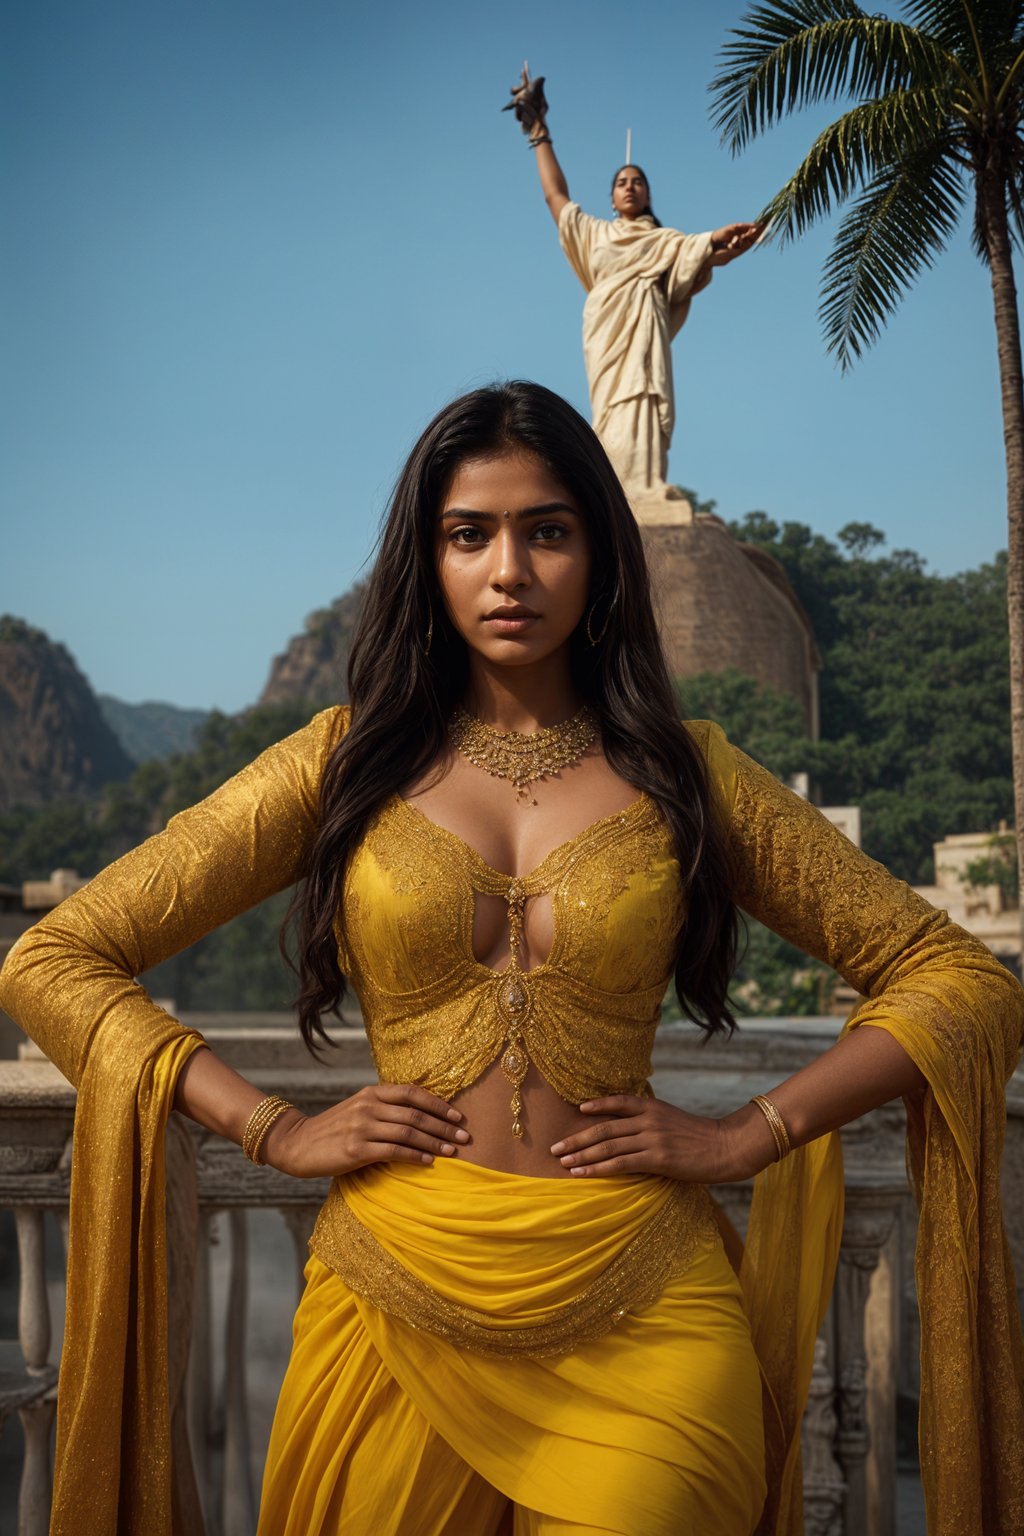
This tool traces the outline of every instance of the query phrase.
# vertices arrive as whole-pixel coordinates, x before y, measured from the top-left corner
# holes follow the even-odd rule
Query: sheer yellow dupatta
[[[67,1314],[58,1396],[58,1431],[51,1536],[191,1536],[174,1504],[168,1390],[164,1135],[179,1071],[204,1040],[157,1007],[134,978],[295,879],[312,833],[322,768],[342,713],[330,710],[261,757],[200,804],[172,819],[166,830],[116,862],[25,934],[11,952],[0,978],[0,1002],[78,1090],[71,1187]]]
[[[916,1268],[922,1339],[921,1472],[927,1503],[929,1536],[998,1536],[1024,1530],[1024,1346],[1000,1204],[999,1167],[1005,1131],[1005,1083],[1019,1060],[1024,1029],[1024,992],[986,947],[852,845],[819,812],[730,745],[717,727],[700,724],[712,789],[727,825],[738,905],[807,953],[834,967],[865,998],[846,1027],[885,1027],[927,1078],[927,1089],[908,1100],[908,1166],[920,1213]],[[771,1494],[761,1530],[774,1536],[795,1536],[802,1531],[798,1429],[810,1380],[814,1338],[831,1289],[842,1226],[842,1166],[836,1137],[829,1136],[800,1150],[757,1178],[741,1273],[758,1355],[773,1402],[766,1428]]]

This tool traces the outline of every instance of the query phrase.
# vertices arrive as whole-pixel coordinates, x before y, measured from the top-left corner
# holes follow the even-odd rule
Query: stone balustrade
[[[268,1413],[286,1359],[288,1318],[298,1292],[309,1233],[327,1181],[298,1181],[246,1162],[236,1147],[174,1116],[168,1136],[171,1377],[175,1443],[190,1442],[197,1486],[178,1491],[201,1506],[208,1536],[252,1536]],[[895,1423],[897,1393],[916,1389],[916,1325],[912,1273],[914,1214],[905,1179],[902,1106],[896,1102],[845,1129],[846,1210],[838,1276],[829,1314],[818,1340],[803,1437],[806,1536],[896,1536]],[[0,1346],[0,1422],[16,1411],[24,1429],[18,1536],[44,1536],[48,1523],[51,1436],[56,1392],[55,1346],[61,1319],[51,1317],[43,1248],[44,1219],[52,1212],[58,1234],[66,1221],[74,1092],[30,1045],[17,1062],[0,1062],[0,1207],[15,1212],[20,1270],[18,1346]],[[658,1095],[697,1112],[719,1114],[771,1087],[833,1041],[836,1021],[774,1020],[747,1024],[735,1040],[701,1046],[694,1030],[669,1024],[659,1033],[653,1082]],[[215,1027],[201,1022],[210,1043],[263,1090],[283,1094],[312,1113],[374,1079],[362,1030],[337,1030],[340,1051],[321,1067],[305,1058],[292,1028]],[[1006,1182],[1008,1224],[1018,1272],[1024,1274],[1024,1089],[1011,1085]],[[278,1270],[268,1281],[250,1249],[250,1215],[265,1243],[267,1212],[277,1212],[287,1234],[287,1281]],[[741,1233],[745,1226],[750,1187],[730,1184],[714,1191]],[[257,1382],[251,1376],[253,1330],[262,1331],[273,1317],[277,1343]]]

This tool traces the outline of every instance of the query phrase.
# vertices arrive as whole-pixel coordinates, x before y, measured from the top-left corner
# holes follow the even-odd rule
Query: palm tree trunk
[[[1020,892],[1019,897],[1022,943],[1024,947],[1024,389],[1019,320],[1003,176],[991,171],[981,174],[979,188],[985,224],[994,306],[1001,390],[1007,481],[1008,541],[1008,606],[1011,704],[1011,728],[1015,821]]]

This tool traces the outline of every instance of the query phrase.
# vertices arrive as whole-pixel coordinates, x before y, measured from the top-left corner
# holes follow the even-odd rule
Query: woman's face
[[[649,189],[642,173],[636,167],[628,166],[620,170],[615,179],[612,191],[612,206],[616,213],[627,219],[637,218],[648,208],[650,198]]]
[[[448,615],[472,654],[494,665],[518,667],[542,661],[565,646],[587,609],[591,564],[590,540],[581,511],[573,496],[540,459],[527,450],[513,450],[492,457],[469,459],[459,465],[440,508],[437,531],[437,556],[439,580]]]

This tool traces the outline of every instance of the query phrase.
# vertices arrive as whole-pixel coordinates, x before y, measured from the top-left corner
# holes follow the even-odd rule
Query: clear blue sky
[[[99,692],[235,710],[258,697],[271,660],[311,610],[340,594],[364,567],[392,481],[414,437],[444,399],[496,376],[533,376],[588,410],[579,338],[583,292],[560,252],[522,135],[501,105],[524,57],[548,80],[552,132],[575,198],[601,215],[629,125],[662,221],[693,231],[754,215],[797,162],[816,124],[799,117],[733,161],[709,125],[707,89],[725,33],[745,9],[731,0],[651,0],[639,10],[605,0],[436,0],[435,5],[329,0],[34,0],[5,7],[0,54],[0,303],[2,307],[0,604],[66,643]],[[828,230],[783,253],[763,247],[715,276],[674,347],[679,417],[669,474],[736,517],[756,507],[831,535],[849,520],[870,520],[943,573],[976,566],[1005,544],[1005,505],[994,334],[988,281],[962,234],[939,267],[920,281],[880,344],[847,379],[826,358],[815,311]]]

